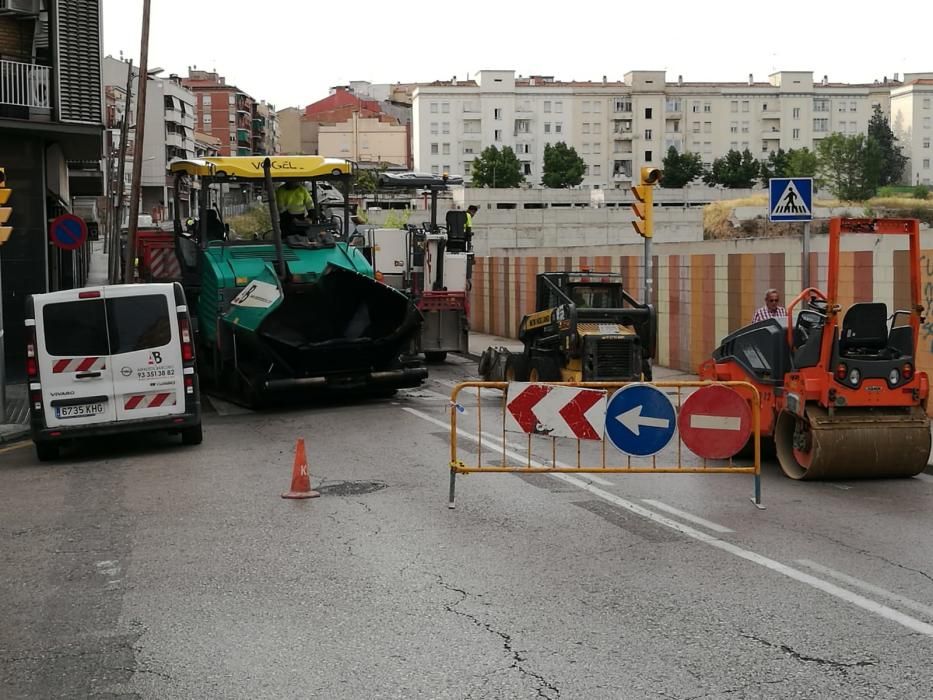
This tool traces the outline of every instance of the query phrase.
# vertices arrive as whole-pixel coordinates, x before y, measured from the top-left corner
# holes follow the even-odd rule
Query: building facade
[[[154,222],[169,221],[173,218],[175,204],[174,179],[168,172],[168,166],[174,160],[194,158],[195,154],[194,127],[195,119],[195,98],[193,93],[182,86],[180,77],[174,74],[166,78],[150,76],[147,83],[145,136],[142,155],[140,213],[151,215]],[[122,117],[129,66],[127,62],[108,56],[103,60],[103,69],[108,117]],[[124,168],[126,184],[131,181],[133,164],[133,151],[136,145],[131,131],[128,136],[127,159]],[[179,193],[180,214],[183,219],[191,214],[189,192]],[[139,79],[138,69],[133,67],[131,110],[136,111]],[[116,124],[108,124],[114,147],[119,151],[119,131]],[[123,212],[129,213],[129,184],[124,187],[125,196]]]
[[[221,144],[220,156],[249,156],[254,154],[254,98],[234,85],[227,84],[225,78],[217,73],[193,69],[189,69],[187,78],[181,82],[196,95],[196,119],[195,129],[220,139]]]
[[[81,285],[84,273],[79,261],[86,251],[67,252],[49,245],[49,220],[69,210],[75,196],[98,197],[104,194],[102,168],[103,102],[101,72],[101,0],[37,0],[30,2],[0,4],[0,167],[4,168],[10,198],[12,235],[2,248],[2,292],[4,335],[8,375],[22,375],[24,340],[24,302],[28,294]]]
[[[916,185],[933,185],[933,149],[930,144],[933,139],[933,73],[905,74],[904,85],[893,89],[891,95],[891,127],[909,159],[906,170],[909,174],[908,183]]]
[[[815,148],[820,140],[834,132],[849,134],[865,133],[875,105],[890,116],[893,92],[902,86],[896,78],[867,84],[830,83],[826,77],[815,83],[812,72],[783,71],[772,74],[767,82],[755,81],[751,74],[745,83],[705,83],[669,82],[664,71],[631,71],[619,82],[561,82],[548,75],[516,78],[514,71],[480,71],[473,80],[436,82],[415,88],[412,101],[414,166],[419,171],[469,176],[472,162],[487,146],[512,147],[530,184],[541,182],[545,145],[562,141],[575,148],[587,165],[583,186],[593,188],[629,187],[642,166],[660,167],[669,148],[699,154],[707,166],[730,150],[750,150],[759,160],[780,149]]]

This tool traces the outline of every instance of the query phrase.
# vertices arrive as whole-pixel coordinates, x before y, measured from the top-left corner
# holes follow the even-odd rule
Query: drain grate
[[[383,489],[387,487],[386,482],[372,481],[345,481],[326,484],[316,488],[322,495],[345,496],[352,496],[369,494]]]

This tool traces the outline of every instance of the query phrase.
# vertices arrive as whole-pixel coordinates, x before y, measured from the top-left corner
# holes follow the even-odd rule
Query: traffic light
[[[11,194],[12,190],[6,187],[5,172],[4,168],[0,166],[0,245],[4,244],[9,238],[12,232],[12,226],[6,225],[12,213],[12,207],[6,206]]]
[[[642,167],[640,171],[640,184],[632,187],[632,191],[637,201],[630,206],[636,218],[632,223],[637,233],[644,238],[651,238],[653,234],[653,188],[661,179],[662,171],[656,168],[648,167]]]

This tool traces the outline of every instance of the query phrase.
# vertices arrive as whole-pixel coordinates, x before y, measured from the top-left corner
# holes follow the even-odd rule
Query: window
[[[449,155],[450,153],[450,143],[443,143],[442,146],[442,154],[445,155]]]
[[[588,143],[583,143],[581,146],[581,153],[584,154],[589,154],[590,150],[590,144]]]
[[[601,133],[601,123],[599,122],[594,122],[592,125],[592,132],[593,134],[597,134]]]
[[[160,294],[120,297],[106,300],[110,341],[110,354],[115,355],[160,347],[168,344],[171,340],[171,328],[167,298]]]
[[[555,112],[558,113],[562,113],[562,101],[556,101],[554,104]]]
[[[494,130],[494,140],[497,141],[501,141],[502,139],[502,131],[501,129],[498,129]]]
[[[647,162],[651,162],[653,159],[653,154],[651,150],[646,150],[644,153],[644,160]]]
[[[532,173],[532,167],[530,162],[523,162],[523,174],[526,175],[531,175]]]
[[[930,138],[924,138],[923,141],[923,146],[921,146],[925,149],[929,149],[931,141]]]
[[[450,174],[451,170],[450,165],[448,164],[444,164],[442,168],[442,172]]]
[[[645,107],[644,114],[646,119],[652,119],[653,114],[653,110],[651,107],[647,107],[646,109]]]
[[[583,123],[582,126],[582,133],[587,134],[591,133],[590,132],[590,123]]]
[[[699,113],[700,111],[700,104],[697,100],[692,102],[692,106],[691,108],[693,113]]]
[[[799,128],[796,128],[792,129],[792,137],[795,141],[800,139],[800,130]]]
[[[229,105],[235,105],[236,100],[235,99],[235,95],[231,93],[228,96]]]
[[[768,110],[768,104],[769,103],[766,102],[762,103],[762,110],[763,112],[767,112]]]
[[[799,119],[800,117],[800,109],[799,107],[795,107],[792,111],[792,115],[793,119]]]
[[[738,123],[736,122],[731,122],[730,125],[730,133],[735,134],[739,133],[738,132]]]
[[[592,144],[593,146],[593,154],[597,155],[601,153],[601,143],[597,142],[596,142]]]
[[[48,304],[43,307],[43,323],[45,330],[45,344],[48,353],[53,356],[105,356],[110,354],[107,336],[107,323],[104,299],[87,300]]]
[[[212,123],[212,116],[210,113],[206,113],[202,115],[202,120],[204,125],[211,125]]]
[[[430,145],[430,149],[431,155],[438,155],[439,152],[437,143],[431,143]]]
[[[431,135],[437,135],[438,133],[438,122],[431,122],[430,125],[430,131]]]
[[[700,133],[701,128],[701,124],[699,121],[696,121],[692,122],[692,132],[695,133]]]
[[[730,111],[734,113],[738,113],[738,101],[733,99],[730,103]]]
[[[594,101],[593,104],[593,113],[596,114],[601,114],[601,105],[602,103],[598,101]]]
[[[481,132],[481,125],[480,120],[472,119],[470,120],[465,120],[463,123],[463,132],[466,134],[477,134]]]
[[[530,154],[530,144],[526,143],[517,144],[515,153],[519,154]]]
[[[552,109],[552,105],[551,101],[544,101],[544,113],[551,113]]]
[[[924,98],[922,101],[922,108],[926,110],[930,109],[931,103],[931,99],[929,98]]]
[[[744,100],[743,102],[742,100],[742,112],[749,112],[749,102],[748,100]]]
[[[730,149],[733,150],[738,150],[738,143],[737,141],[733,141],[731,142],[730,143]]]
[[[557,133],[561,133],[562,131],[562,123],[560,122],[555,122],[554,129],[556,134]]]
[[[849,104],[849,111],[852,112],[856,112],[857,110],[857,102],[853,101],[852,100]]]
[[[644,137],[647,141],[652,139],[652,129],[645,129],[644,133]]]
[[[743,121],[741,125],[741,132],[744,133],[749,133],[749,122],[747,121]]]
[[[551,123],[549,122],[545,122],[544,125],[544,133],[551,133]]]
[[[829,112],[830,108],[829,99],[815,99],[814,102],[814,112]]]
[[[741,145],[743,150],[743,151],[748,149],[749,147],[749,142],[747,141],[743,141]]]
[[[930,167],[930,159],[923,159],[923,166],[921,166],[925,169],[929,169]]]
[[[704,141],[704,149],[703,149],[705,153],[711,153],[712,151],[712,145],[710,141],[706,141],[705,143]]]
[[[813,132],[827,132],[828,128],[829,118],[815,118],[813,121]]]
[[[704,102],[703,108],[703,112],[706,113],[711,113],[711,103],[709,102]]]
[[[923,128],[925,129],[929,129],[931,124],[931,117],[927,116],[923,118]]]
[[[585,164],[584,167],[584,174],[585,176],[589,176],[590,172],[590,166],[587,164]]]
[[[601,174],[601,166],[597,164],[598,165],[593,165],[593,173],[591,173],[595,176],[600,176]]]
[[[630,98],[615,98],[613,103],[613,107],[615,112],[632,112],[632,104]]]
[[[464,101],[463,104],[463,112],[473,112],[474,110],[473,103],[470,101]]]
[[[211,105],[211,95],[209,94],[205,94],[201,96],[201,101],[203,106],[206,107],[210,107]]]
[[[704,122],[704,133],[711,133],[712,122]]]
[[[837,111],[840,112],[845,112],[846,110],[846,102],[844,101],[840,101],[837,106]]]
[[[431,167],[431,171],[432,175],[439,175],[440,173],[439,166],[437,165],[432,165]]]
[[[591,102],[589,101],[583,101],[582,106],[582,112],[585,113],[590,113],[591,107]]]
[[[450,109],[449,110],[450,106],[449,102],[443,102],[441,105],[441,112],[444,113],[449,113]]]
[[[433,102],[431,103],[430,104],[430,112],[435,114],[438,113],[438,103],[434,102]]]
[[[450,132],[450,123],[448,122],[443,122],[442,125],[442,133],[445,134],[449,134]]]
[[[501,120],[502,118],[502,109],[500,108],[495,108],[493,114],[495,120]]]

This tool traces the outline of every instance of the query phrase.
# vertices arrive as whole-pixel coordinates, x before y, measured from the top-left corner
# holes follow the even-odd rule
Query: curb
[[[28,437],[30,433],[30,429],[28,425],[14,424],[0,424],[0,444],[16,442]]]

